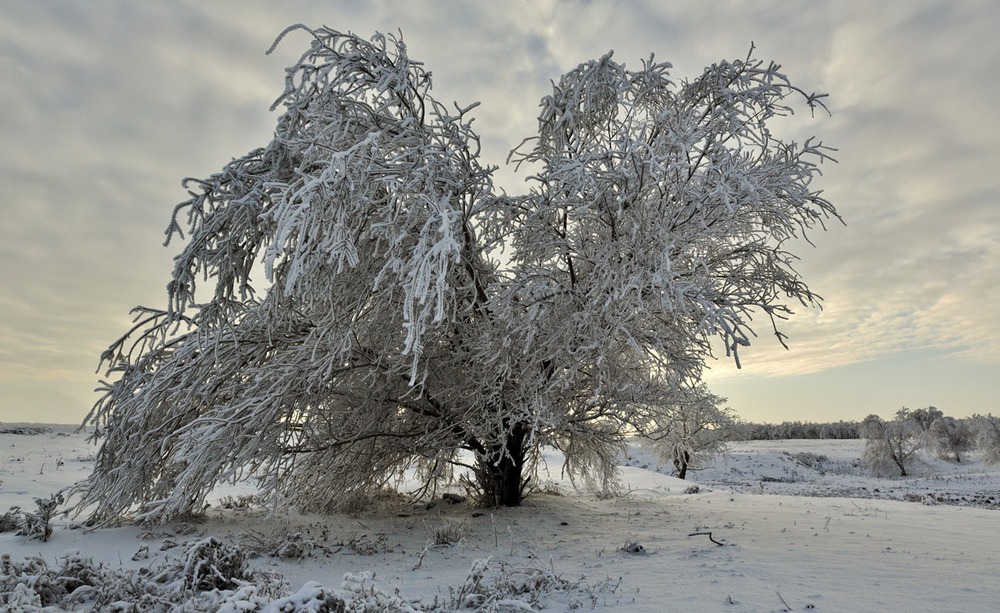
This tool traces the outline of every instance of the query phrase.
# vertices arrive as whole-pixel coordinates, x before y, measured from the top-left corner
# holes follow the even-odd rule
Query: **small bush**
[[[804,466],[812,469],[819,470],[830,459],[825,455],[808,452],[800,452],[793,455],[792,457],[795,461]]]
[[[433,545],[442,546],[447,546],[459,543],[464,539],[468,532],[467,526],[461,522],[447,520],[439,524],[432,526],[425,523],[433,541]]]
[[[247,553],[240,547],[225,544],[215,537],[208,537],[189,547],[186,553],[182,574],[185,586],[196,591],[221,590],[230,590],[237,586],[240,581],[248,580],[247,566],[248,558]]]
[[[34,498],[37,508],[36,512],[21,512],[18,507],[12,508],[0,522],[4,526],[8,525],[12,520],[16,522],[18,534],[45,542],[51,537],[53,530],[51,522],[59,505],[65,503],[62,495],[57,493],[47,498]]]
[[[230,496],[226,496],[220,499],[218,505],[219,509],[232,510],[248,510],[255,507],[261,506],[262,501],[258,495],[241,495],[236,497]]]
[[[8,532],[16,530],[21,526],[23,512],[22,514],[19,506],[12,506],[7,512],[0,516],[0,533]]]
[[[351,492],[334,504],[314,506],[302,506],[300,510],[304,512],[313,512],[322,513],[339,512],[353,517],[380,516],[392,515],[405,508],[409,501],[405,495],[391,488],[383,488],[372,491],[363,491]]]
[[[263,555],[280,558],[286,560],[299,560],[318,554],[329,555],[333,552],[329,547],[313,538],[308,532],[304,533],[300,530],[293,530],[287,526],[282,526],[267,534],[248,530],[242,534],[239,540],[240,545],[254,556]],[[327,533],[326,528],[321,528],[321,540],[327,540]]]
[[[317,582],[311,581],[305,583],[299,591],[292,595],[280,599],[273,602],[267,610],[286,612],[345,613],[348,609],[344,598],[335,592],[327,589]],[[371,596],[377,599],[373,590]],[[359,609],[352,607],[352,611]],[[370,610],[366,608],[361,610],[365,611]],[[388,605],[384,609],[389,610]]]
[[[582,579],[573,583],[547,568],[516,566],[501,562],[496,569],[491,559],[487,558],[474,563],[463,585],[456,588],[449,588],[449,598],[443,607],[431,609],[449,611],[471,608],[482,611],[504,610],[505,605],[512,610],[535,610],[548,608],[550,597],[558,595],[560,600],[568,605],[568,609],[576,609],[588,605],[592,608],[596,607],[598,593],[605,596],[616,593],[620,586],[620,579],[617,583],[609,579],[596,585],[585,584]]]
[[[348,547],[357,554],[366,556],[389,551],[388,542],[388,537],[384,534],[377,534],[373,540],[365,534],[359,535],[354,535],[347,543]]]

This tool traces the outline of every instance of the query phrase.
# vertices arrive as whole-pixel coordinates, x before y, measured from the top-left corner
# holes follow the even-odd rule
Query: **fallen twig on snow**
[[[701,532],[695,532],[688,535],[689,537],[703,535],[707,536],[709,540],[717,545],[723,546],[725,543],[715,540],[712,535],[712,531],[703,531]]]

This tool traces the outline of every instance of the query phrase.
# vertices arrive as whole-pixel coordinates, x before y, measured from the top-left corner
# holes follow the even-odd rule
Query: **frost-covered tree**
[[[982,460],[988,464],[996,464],[1000,463],[1000,418],[989,414],[987,415],[974,415],[972,421],[975,432],[975,440],[976,448],[980,455]]]
[[[204,180],[187,180],[191,197],[175,209],[166,239],[183,238],[163,309],[138,308],[135,326],[103,353],[109,380],[87,420],[105,437],[92,475],[77,487],[81,507],[103,518],[143,504],[142,519],[161,519],[199,507],[212,486],[223,480],[257,477],[264,493],[285,504],[324,509],[387,485],[410,469],[430,487],[459,467],[470,469],[482,503],[514,506],[522,500],[541,444],[564,450],[569,473],[607,486],[615,479],[615,458],[626,437],[656,420],[676,396],[696,389],[714,337],[736,358],[754,335],[750,317],[761,314],[776,327],[794,306],[819,302],[795,271],[789,243],[837,214],[812,184],[829,151],[816,141],[786,142],[772,132],[773,119],[791,112],[791,98],[821,108],[820,98],[794,87],[775,64],[748,58],[714,64],[694,79],[676,82],[668,77],[669,64],[647,61],[635,72],[605,56],[569,71],[542,101],[538,132],[511,155],[534,175],[529,193],[512,197],[494,190],[490,169],[481,165],[469,106],[445,106],[430,95],[431,74],[408,56],[401,38],[377,35],[368,40],[334,31],[295,26],[311,36],[311,46],[287,73],[274,139]]]
[[[931,447],[943,458],[951,458],[960,463],[962,455],[973,448],[975,443],[975,433],[968,422],[947,416],[939,416],[932,422],[927,432]]]
[[[924,447],[924,439],[918,422],[911,418],[909,410],[904,408],[898,411],[895,419],[887,422],[876,415],[870,415],[863,420],[860,433],[865,440],[861,461],[872,472],[879,475],[886,475],[898,472],[900,476],[907,477],[907,468],[913,461],[917,452]]]
[[[945,416],[942,411],[933,406],[913,410],[905,409],[908,413],[908,417],[914,421],[919,427],[921,432],[928,433],[931,429],[933,423],[938,419]]]
[[[658,455],[661,462],[673,464],[676,477],[685,479],[688,471],[700,468],[710,459],[726,450],[728,444],[742,436],[742,427],[734,412],[724,404],[727,400],[709,392],[703,385],[687,393],[674,393],[657,405],[650,424],[641,433],[647,447]]]

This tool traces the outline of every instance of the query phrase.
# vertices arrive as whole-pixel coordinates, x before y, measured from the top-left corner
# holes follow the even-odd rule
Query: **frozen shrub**
[[[187,550],[182,575],[186,587],[200,591],[216,589],[222,590],[233,589],[239,581],[248,579],[247,572],[247,554],[242,548],[225,544],[215,537],[209,537],[195,543]]]
[[[810,452],[799,452],[792,456],[794,460],[806,467],[818,470],[830,459],[827,456]]]
[[[464,523],[447,520],[443,522],[432,526],[427,524],[427,528],[433,540],[433,544],[445,546],[456,544],[461,542],[466,536],[468,529]]]
[[[287,587],[271,575],[259,573],[252,576],[237,572],[243,565],[231,563],[238,557],[219,542],[212,543],[207,539],[190,547],[184,560],[172,559],[158,567],[133,570],[111,568],[73,552],[58,558],[52,567],[41,556],[32,556],[16,562],[8,555],[0,556],[0,611],[56,610],[117,611],[261,611]],[[303,611],[339,609],[310,609],[302,607],[276,610]]]
[[[463,585],[456,588],[449,588],[449,598],[443,605],[428,610],[435,611],[449,611],[469,608],[481,611],[523,610],[530,611],[549,608],[555,599],[568,605],[567,609],[578,609],[587,606],[594,608],[597,602],[597,594],[607,595],[616,593],[621,583],[610,580],[591,585],[582,579],[571,582],[548,568],[532,566],[518,566],[502,563],[495,565],[490,558],[475,561]],[[641,545],[634,544],[642,551]]]
[[[45,542],[51,537],[53,531],[51,520],[55,514],[57,508],[65,501],[61,494],[55,494],[47,498],[33,498],[38,508],[34,513],[22,513],[18,533]]]
[[[342,613],[347,611],[345,600],[339,595],[325,588],[317,582],[310,581],[305,583],[299,591],[292,595],[277,600],[270,604],[268,610],[283,613]],[[352,606],[351,611],[359,610]]]
[[[314,539],[307,531],[293,530],[288,526],[282,526],[268,533],[263,533],[250,530],[245,531],[239,539],[240,546],[247,550],[252,556],[263,555],[289,560],[293,559],[300,560],[318,553],[328,555],[332,553],[329,547]],[[327,534],[325,528],[321,532],[321,539],[326,540]]]
[[[389,550],[388,543],[388,537],[384,534],[377,534],[374,539],[365,534],[358,536],[356,533],[347,543],[348,547],[356,554],[365,556],[385,552]]]
[[[251,494],[252,495],[226,496],[220,499],[218,505],[219,509],[234,510],[248,510],[256,506],[260,506],[262,502],[259,496]]]
[[[103,566],[95,563],[89,558],[80,556],[78,552],[71,552],[57,559],[58,565],[51,569],[41,556],[30,556],[19,562],[14,562],[6,553],[0,561],[0,607],[5,606],[10,608],[5,610],[24,610],[32,606],[41,607],[57,606],[72,594],[78,594],[90,591],[105,582],[107,573]]]
[[[20,527],[22,513],[19,506],[13,506],[5,513],[0,516],[0,533],[16,530]]]
[[[398,591],[389,594],[378,587],[371,572],[345,574],[339,589],[330,589],[311,581],[290,595],[286,584],[268,575],[246,576],[241,563],[231,564],[233,549],[212,538],[196,542],[181,559],[171,559],[158,568],[134,570],[107,567],[75,552],[59,558],[52,567],[37,555],[16,562],[7,554],[0,556],[0,611],[66,610],[107,611],[170,611],[236,613],[258,611],[289,613],[373,613],[386,611],[442,613],[459,610],[502,611],[539,610],[560,602],[570,609],[596,606],[598,595],[606,597],[619,591],[620,581],[607,580],[593,584],[567,580],[544,566],[518,566],[477,559],[462,585],[448,587],[445,595],[428,602],[403,597]]]

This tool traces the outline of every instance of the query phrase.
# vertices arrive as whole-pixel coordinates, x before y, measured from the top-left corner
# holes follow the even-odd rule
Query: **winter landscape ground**
[[[863,441],[779,441],[737,443],[730,453],[684,481],[662,474],[653,457],[638,449],[622,461],[622,493],[611,497],[578,491],[560,475],[560,457],[551,453],[537,492],[519,508],[486,510],[437,498],[432,504],[382,501],[377,512],[360,510],[356,515],[277,515],[247,502],[253,490],[248,483],[218,489],[204,518],[154,527],[128,525],[94,530],[79,527],[71,518],[58,517],[47,543],[8,531],[0,535],[0,606],[15,610],[136,610],[183,607],[187,610],[336,610],[334,597],[345,599],[349,610],[479,610],[786,611],[994,611],[1000,601],[1000,551],[996,528],[1000,515],[1000,466],[986,466],[972,458],[961,465],[927,457],[913,478],[876,480],[857,467]],[[0,437],[0,514],[15,505],[25,511],[89,473],[96,449],[70,426],[46,426],[42,432],[6,427]]]

